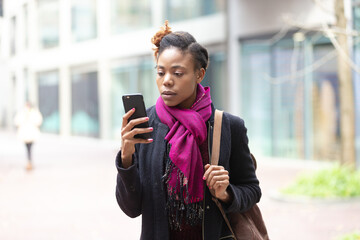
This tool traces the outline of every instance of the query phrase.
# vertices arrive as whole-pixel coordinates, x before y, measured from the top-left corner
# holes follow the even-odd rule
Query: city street
[[[141,224],[141,217],[131,219],[121,212],[116,202],[115,194],[116,172],[114,161],[119,146],[119,142],[76,137],[60,137],[53,135],[44,135],[34,146],[34,169],[29,172],[25,170],[25,147],[22,143],[18,142],[14,133],[0,132],[0,240],[26,240],[101,239],[105,240],[120,239],[139,239]],[[272,197],[276,189],[287,184],[301,170],[319,167],[319,163],[309,163],[290,160],[258,159],[258,174],[263,192],[263,197],[259,205],[263,213],[271,239],[279,240],[294,239],[332,240],[340,234],[355,230],[360,230],[360,201],[353,201],[338,203],[325,203],[289,202],[277,200]]]

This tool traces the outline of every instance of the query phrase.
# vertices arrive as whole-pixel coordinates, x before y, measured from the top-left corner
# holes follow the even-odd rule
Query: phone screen
[[[142,94],[137,93],[135,94],[127,94],[122,96],[125,112],[129,111],[133,108],[135,108],[135,112],[133,114],[129,119],[130,122],[133,119],[145,117],[147,116],[144,102]],[[151,133],[146,133],[142,134],[138,134],[133,137],[135,138],[140,138],[147,139],[151,138]],[[136,125],[134,128],[147,128],[149,127],[148,122],[147,122]]]

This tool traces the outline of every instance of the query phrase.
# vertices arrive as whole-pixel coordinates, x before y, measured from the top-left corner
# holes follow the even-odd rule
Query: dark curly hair
[[[194,57],[195,63],[195,68],[198,69],[204,68],[206,70],[208,66],[209,62],[209,58],[207,50],[195,40],[195,39],[190,33],[181,31],[172,32],[170,26],[169,28],[167,19],[164,26],[155,34],[151,40],[155,46],[154,50],[154,54],[156,61],[163,51],[168,48],[175,47],[182,51],[184,53],[190,53]]]

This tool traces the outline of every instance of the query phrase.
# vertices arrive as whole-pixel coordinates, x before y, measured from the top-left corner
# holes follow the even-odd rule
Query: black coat
[[[167,214],[165,209],[166,203],[166,192],[161,179],[164,173],[164,153],[166,149],[166,143],[164,139],[169,129],[165,124],[161,123],[154,106],[147,110],[149,118],[149,125],[154,128],[152,135],[154,142],[149,144],[137,144],[135,153],[133,157],[134,164],[127,169],[122,168],[121,161],[121,152],[119,152],[116,158],[116,165],[118,172],[117,179],[116,194],[117,202],[124,213],[133,218],[142,215],[142,226],[141,239],[146,240],[156,239],[163,240],[169,239],[168,222]],[[248,146],[247,130],[244,125],[244,121],[240,118],[224,112],[223,117],[219,164],[229,171],[230,181],[229,189],[233,194],[234,198],[232,203],[224,206],[226,212],[231,212],[238,211],[242,212],[247,210],[260,200],[261,192],[253,164]],[[227,239],[225,237],[231,235],[221,214],[214,202],[208,189],[206,187],[204,203],[203,235],[206,240],[210,240]],[[214,107],[213,113],[209,121],[212,126],[214,121]]]

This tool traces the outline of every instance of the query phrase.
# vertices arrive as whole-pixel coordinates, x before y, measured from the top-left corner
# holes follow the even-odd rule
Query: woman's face
[[[183,108],[190,108],[196,99],[197,84],[201,82],[205,75],[205,71],[203,68],[195,71],[193,56],[189,53],[184,53],[180,50],[176,48],[169,48],[164,50],[158,58],[157,67],[157,76],[156,80],[158,89],[163,100],[166,105],[171,107],[176,106]]]

